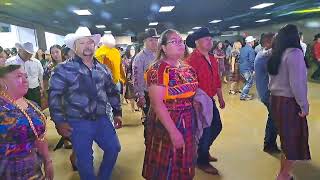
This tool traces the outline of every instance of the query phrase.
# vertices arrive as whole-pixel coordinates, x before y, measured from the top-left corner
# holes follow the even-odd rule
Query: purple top
[[[28,120],[22,113],[22,112],[13,105],[7,102],[0,98],[0,160],[3,159],[13,157],[19,157],[24,156],[31,152],[31,150],[35,148],[36,137],[34,133],[29,124]],[[31,118],[39,136],[43,134],[45,130],[45,126],[38,113],[30,105],[26,111]]]
[[[307,69],[305,64],[303,52],[297,48],[289,48],[282,54],[282,61],[279,68],[279,72],[277,75],[273,76],[270,75],[269,89],[270,89],[272,95],[278,96],[289,97],[294,97],[296,101],[300,107],[302,112],[309,113],[309,105],[307,97]]]

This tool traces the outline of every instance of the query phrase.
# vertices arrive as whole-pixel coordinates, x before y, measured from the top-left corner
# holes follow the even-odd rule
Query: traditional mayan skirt
[[[192,106],[192,101],[185,103],[174,102],[171,106],[168,102],[166,105],[170,113],[170,115],[176,126],[184,137],[185,145],[182,149],[174,150],[170,137],[166,129],[156,117],[151,107],[148,117],[146,135],[146,149],[142,175],[145,179],[150,180],[192,180],[195,174],[196,155],[197,157],[195,139],[194,135],[195,133],[194,114]]]
[[[277,127],[280,138],[281,143],[281,147],[285,156],[289,160],[310,160],[311,158],[308,141],[308,126],[306,118],[301,118],[298,114],[301,110],[295,99],[296,98],[292,98],[277,96],[271,96],[271,109],[272,113],[271,114],[274,121]]]
[[[38,156],[36,152],[31,152],[31,153],[25,156],[21,157],[16,157],[4,159],[0,159],[0,179],[3,180],[43,180],[44,178],[41,167],[42,167],[42,161],[40,157]]]

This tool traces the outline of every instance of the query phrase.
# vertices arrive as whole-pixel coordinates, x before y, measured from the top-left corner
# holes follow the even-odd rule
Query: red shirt
[[[212,97],[216,95],[217,91],[217,89],[221,88],[221,81],[219,76],[218,63],[216,59],[215,59],[213,55],[209,55],[211,66],[209,62],[208,62],[203,54],[201,54],[199,50],[195,49],[193,52],[186,61],[190,65],[194,68],[197,74],[199,83],[199,88],[206,92],[208,96]]]
[[[314,50],[313,48],[314,56],[316,59],[316,60],[320,59],[320,43],[318,42],[317,41],[314,45]]]

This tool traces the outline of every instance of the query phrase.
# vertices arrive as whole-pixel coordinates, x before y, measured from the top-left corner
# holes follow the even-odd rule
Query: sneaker
[[[199,169],[209,174],[215,175],[219,175],[219,171],[214,167],[210,164],[209,163],[207,164],[198,164],[198,169]]]
[[[243,101],[248,101],[253,99],[254,98],[250,95],[248,95],[244,97],[240,97],[240,100]]]

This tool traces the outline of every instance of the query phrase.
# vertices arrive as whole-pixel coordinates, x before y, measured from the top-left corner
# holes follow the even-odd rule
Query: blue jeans
[[[85,119],[70,121],[68,122],[73,129],[71,137],[73,149],[76,155],[77,162],[76,162],[79,173],[81,180],[109,180],[110,178],[119,153],[121,148],[116,132],[111,122],[108,117],[105,117],[92,121]],[[99,171],[98,176],[94,175],[93,159],[93,152],[92,148],[93,142],[94,140],[98,145],[104,152],[103,159],[101,163]]]
[[[268,111],[268,117],[265,130],[264,146],[271,147],[277,146],[276,140],[277,138],[277,129],[275,124],[272,118],[271,119],[271,114],[270,103],[268,102],[263,102],[266,107]]]
[[[222,123],[220,118],[220,114],[218,109],[213,99],[213,119],[210,127],[208,127],[203,130],[203,134],[199,141],[198,148],[198,158],[197,163],[200,164],[208,164],[209,162],[209,153],[210,147],[213,143],[217,137],[220,133],[222,129]]]
[[[249,94],[249,92],[251,88],[253,85],[254,81],[253,72],[249,71],[241,73],[241,76],[245,79],[245,83],[241,94],[240,98],[246,98]]]

